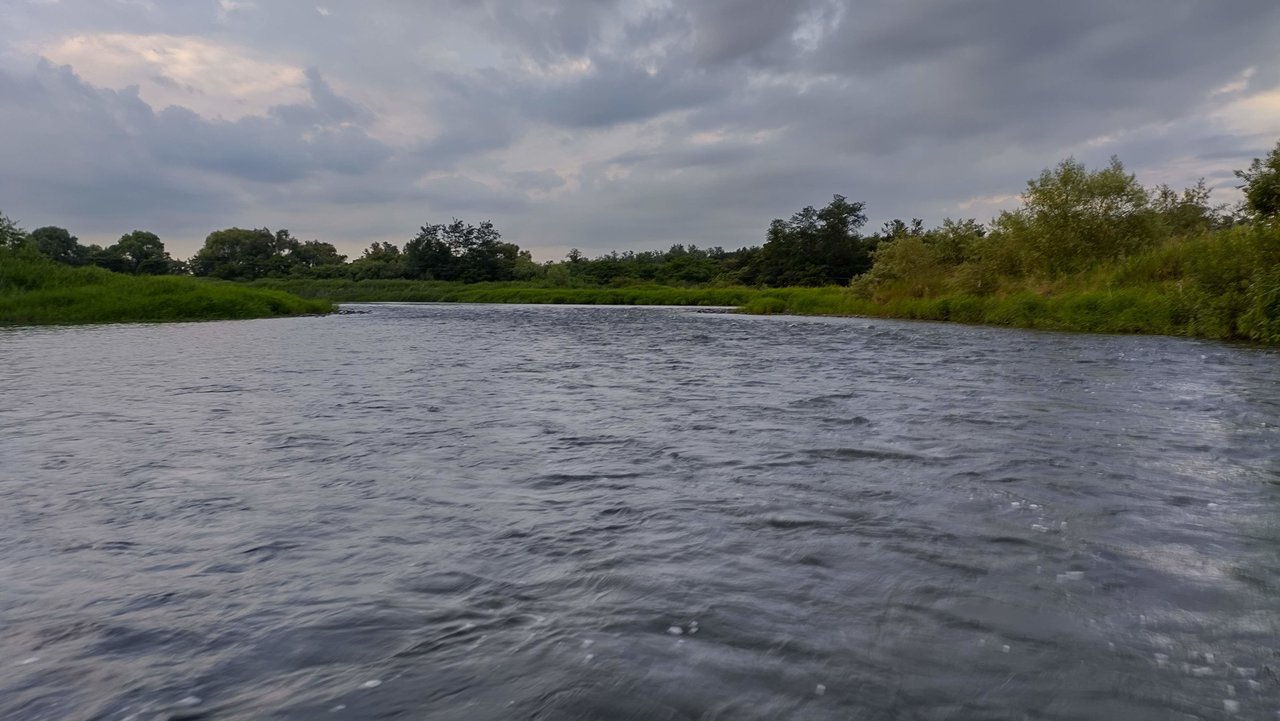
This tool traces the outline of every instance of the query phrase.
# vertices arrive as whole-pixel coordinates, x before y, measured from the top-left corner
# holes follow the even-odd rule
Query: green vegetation
[[[589,260],[575,249],[563,261],[537,264],[528,252],[505,241],[489,220],[473,226],[455,218],[450,224],[427,224],[402,247],[389,242],[373,242],[361,257],[349,262],[331,244],[318,241],[299,242],[286,230],[232,228],[212,232],[189,264],[192,274],[239,281],[292,280],[407,281],[477,283],[522,283],[545,289],[625,288],[653,285],[687,288],[695,286],[814,286],[845,283],[868,269],[878,236],[862,237],[857,231],[866,221],[862,203],[851,203],[838,194],[822,209],[806,207],[787,220],[777,219],[770,225],[765,245],[732,251],[675,244],[665,251],[613,253]],[[403,299],[403,286],[383,286],[397,296],[345,294],[340,299]],[[417,285],[416,297],[432,297],[441,290],[424,291]]]
[[[794,294],[785,304],[762,298],[745,304],[744,311],[847,314],[938,320],[1072,331],[1150,333],[1280,343],[1280,217],[1251,183],[1275,183],[1280,173],[1280,145],[1271,171],[1259,170],[1260,161],[1246,178],[1246,216],[1233,216],[1207,204],[1208,194],[1202,183],[1179,194],[1166,187],[1146,190],[1115,160],[1106,168],[1092,172],[1070,159],[1028,183],[1021,209],[1002,213],[987,230],[973,222],[947,222],[933,231],[903,224],[878,244],[870,271],[856,279],[843,295]]]
[[[0,249],[0,325],[67,324],[180,321],[253,318],[331,312],[332,304],[323,301],[305,300],[280,292],[184,277],[131,276],[92,267],[68,267],[26,250]]]
[[[402,301],[736,306],[753,313],[839,314],[927,319],[1063,330],[1152,333],[1280,343],[1280,144],[1267,155],[1237,173],[1244,199],[1235,209],[1211,205],[1204,181],[1184,190],[1142,187],[1117,159],[1095,171],[1070,158],[1028,182],[1019,209],[1003,212],[989,223],[950,219],[928,230],[921,221],[890,220],[877,232],[863,236],[864,206],[838,195],[824,208],[809,207],[769,225],[763,245],[730,251],[677,244],[664,251],[625,252],[590,258],[573,249],[563,261],[536,264],[527,251],[504,241],[491,222],[425,225],[403,245],[374,242],[361,257],[349,262],[329,242],[297,240],[286,230],[228,228],[211,233],[188,265],[170,258],[156,235],[136,230],[108,248],[84,247],[65,228],[45,227],[28,234],[0,215],[0,246],[67,266],[92,265],[135,276],[184,273],[250,283],[255,290],[292,293],[320,301]],[[77,275],[62,285],[115,286],[115,275]],[[5,293],[31,303],[48,289],[33,287]],[[137,285],[139,301],[163,288],[219,286]],[[63,275],[46,273],[55,288]]]

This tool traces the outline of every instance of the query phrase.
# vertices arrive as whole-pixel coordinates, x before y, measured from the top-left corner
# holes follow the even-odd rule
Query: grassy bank
[[[741,309],[754,313],[808,313],[920,319],[1064,331],[1155,334],[1280,344],[1280,228],[1264,225],[1237,227],[1172,239],[1153,247],[1073,273],[1002,274],[989,268],[1004,260],[991,254],[950,266],[937,262],[927,244],[903,242],[903,247],[886,246],[878,255],[876,269],[847,289],[794,289],[751,299]],[[974,293],[974,287],[991,289]]]
[[[22,253],[0,250],[0,325],[27,325],[186,321],[254,318],[331,312],[332,304],[326,301],[306,300],[278,291],[250,288],[236,284],[173,276],[130,276],[90,267],[71,267]]]
[[[250,287],[275,290],[332,302],[423,302],[729,306],[753,314],[835,315],[930,320],[1060,331],[1154,334],[1280,344],[1280,274],[1263,254],[1270,246],[1269,236],[1259,236],[1257,230],[1244,228],[1175,242],[1081,273],[1049,277],[1000,278],[995,291],[984,293],[966,292],[958,287],[969,277],[959,268],[933,268],[928,275],[879,275],[850,287],[784,288],[683,288],[656,286],[613,288],[550,288],[521,283],[468,284],[401,280],[262,280]]]
[[[753,299],[740,308],[743,312],[759,314],[805,314],[862,316],[941,321],[1049,330],[1113,333],[1136,333],[1231,338],[1231,334],[1205,332],[1194,323],[1195,312],[1188,296],[1155,289],[1128,289],[1072,292],[1056,295],[1028,291],[995,296],[945,295],[930,297],[897,297],[873,301],[847,289],[795,289],[793,293],[773,294]]]

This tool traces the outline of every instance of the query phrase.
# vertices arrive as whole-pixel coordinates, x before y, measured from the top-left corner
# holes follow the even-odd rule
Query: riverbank
[[[220,320],[328,313],[333,310],[333,304],[325,300],[304,299],[280,291],[247,287],[239,284],[176,276],[131,276],[91,267],[70,267],[14,251],[0,251],[0,326]]]
[[[303,297],[336,302],[412,302],[728,306],[745,313],[875,317],[935,321],[1059,331],[1163,335],[1280,344],[1280,286],[1246,271],[1247,256],[1235,263],[1240,272],[1227,272],[1221,264],[1194,264],[1184,257],[1174,264],[1178,272],[1150,270],[1168,265],[1140,255],[1119,268],[1108,268],[1091,274],[1005,284],[999,292],[987,295],[948,292],[945,281],[923,287],[909,283],[882,282],[875,286],[795,288],[682,288],[658,286],[611,288],[549,288],[520,283],[471,284],[397,280],[263,280],[249,287],[282,291]],[[1147,267],[1149,278],[1133,271],[1134,267]]]
[[[740,307],[741,312],[756,314],[780,314],[854,316],[937,321],[1059,331],[1187,336],[1221,339],[1239,339],[1236,334],[1197,323],[1194,303],[1184,294],[1130,288],[1111,291],[1088,291],[1046,296],[1033,292],[1023,292],[1002,296],[949,295],[923,298],[905,297],[876,302],[844,289],[840,293],[822,292],[828,289],[795,289],[789,293],[754,299]]]
[[[610,305],[730,306],[739,307],[763,295],[770,296],[780,291],[755,289],[741,286],[689,288],[654,285],[618,287],[554,287],[522,282],[495,282],[468,284],[453,282],[401,280],[347,280],[272,279],[255,281],[249,287],[287,292],[301,297],[339,302],[428,302]]]

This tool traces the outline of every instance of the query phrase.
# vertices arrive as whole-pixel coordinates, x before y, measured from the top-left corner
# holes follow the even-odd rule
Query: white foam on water
[[[365,682],[361,684],[361,688],[368,689],[376,688],[384,683],[381,680],[373,679]]]
[[[815,693],[819,696],[824,695],[827,689],[824,684],[818,683],[815,688]]]
[[[678,626],[672,626],[667,629],[667,633],[671,635],[679,636],[684,634],[684,629]]]
[[[1224,710],[1228,713],[1234,714],[1239,712],[1240,708],[1240,704],[1239,701],[1228,699],[1224,699],[1223,702]]]

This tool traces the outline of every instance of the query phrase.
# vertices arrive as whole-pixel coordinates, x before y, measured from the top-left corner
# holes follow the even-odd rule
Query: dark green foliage
[[[809,206],[794,214],[790,220],[776,219],[771,223],[765,243],[753,260],[747,281],[772,286],[799,286],[844,285],[852,278],[866,271],[871,263],[868,248],[862,243],[857,231],[866,221],[863,203],[849,203],[844,196],[835,195],[832,202],[820,210]]]
[[[52,226],[45,226],[31,231],[28,237],[29,241],[38,252],[45,257],[56,262],[68,265],[83,265],[87,259],[88,249],[80,245],[77,238],[64,228]]]
[[[372,243],[364,252],[360,258],[352,262],[348,267],[348,277],[357,280],[382,279],[401,279],[406,277],[407,272],[406,265],[403,255],[398,247],[390,243]]]
[[[1255,158],[1248,169],[1235,171],[1236,176],[1245,182],[1239,187],[1244,193],[1244,203],[1246,211],[1261,219],[1273,219],[1280,214],[1280,141],[1264,159]]]
[[[290,250],[289,257],[291,274],[313,277],[336,277],[343,274],[346,256],[339,253],[333,244],[319,241],[312,240],[299,243]]]
[[[269,277],[281,278],[296,275],[316,277],[333,277],[345,274],[345,256],[339,254],[333,244],[316,241],[299,242],[286,229],[273,233],[266,228],[248,230],[237,228],[231,228],[210,233],[203,246],[190,261],[190,268],[193,275],[245,281]]]
[[[410,278],[424,280],[460,281],[470,283],[512,280],[516,277],[517,265],[522,257],[531,263],[531,257],[515,245],[501,242],[501,235],[490,221],[483,221],[476,227],[455,218],[450,224],[427,225],[422,227],[418,235],[406,244],[403,252],[406,275]]]
[[[184,265],[173,260],[166,251],[164,245],[156,235],[149,232],[136,230],[121,237],[117,243],[105,249],[99,249],[95,246],[90,246],[89,262],[112,271],[140,275],[164,275],[181,273]]]
[[[197,276],[204,276],[230,280],[249,280],[276,275],[287,275],[287,262],[284,258],[290,238],[287,231],[274,234],[266,228],[256,229],[231,228],[213,232],[207,237],[203,247],[192,257],[190,264],[192,273]]]
[[[249,318],[331,312],[331,304],[324,301],[307,301],[285,293],[185,277],[130,276],[90,267],[73,268],[54,263],[31,250],[0,250],[0,325],[71,324],[96,323],[184,321]]]
[[[646,283],[683,286],[711,283],[732,284],[740,279],[737,271],[742,266],[734,263],[735,254],[726,252],[720,247],[705,249],[692,245],[675,244],[666,251],[616,252],[588,260],[579,253],[571,253],[564,263],[557,267],[567,271],[558,279],[564,283],[573,281],[618,287]]]

